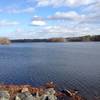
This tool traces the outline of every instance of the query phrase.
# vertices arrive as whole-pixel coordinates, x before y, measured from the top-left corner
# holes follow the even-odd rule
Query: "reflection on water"
[[[17,44],[13,44],[9,46],[0,46],[0,82],[2,83],[6,83],[25,84],[25,83],[32,84],[33,86],[37,86],[45,83],[49,81],[53,81],[57,84],[59,88],[75,88],[79,90],[83,96],[85,96],[90,100],[93,96],[100,95],[100,43],[95,43],[90,42],[86,43],[27,43],[21,44],[23,43]]]

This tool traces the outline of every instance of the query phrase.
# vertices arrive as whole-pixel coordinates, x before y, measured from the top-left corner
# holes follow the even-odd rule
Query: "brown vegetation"
[[[63,38],[52,38],[47,40],[49,41],[47,42],[65,42],[65,39]]]
[[[4,45],[5,44],[10,44],[11,43],[9,39],[7,38],[0,38],[0,44]]]

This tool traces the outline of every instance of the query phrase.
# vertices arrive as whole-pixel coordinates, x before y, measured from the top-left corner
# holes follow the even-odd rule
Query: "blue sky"
[[[21,38],[42,38],[61,37],[80,36],[83,35],[91,35],[100,34],[100,0],[2,0],[0,3],[0,37],[7,37],[12,39]]]

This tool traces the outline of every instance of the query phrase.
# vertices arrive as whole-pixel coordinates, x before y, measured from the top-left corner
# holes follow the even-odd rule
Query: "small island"
[[[12,42],[7,38],[3,37],[4,38],[0,38],[0,45],[8,45]]]

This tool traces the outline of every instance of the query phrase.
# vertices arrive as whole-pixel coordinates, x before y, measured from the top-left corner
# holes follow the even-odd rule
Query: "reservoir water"
[[[93,100],[93,97],[96,96],[100,96],[100,43],[98,42],[79,42],[77,43],[14,43],[10,45],[6,46],[0,46],[0,83],[15,84],[30,84],[34,86],[38,86],[44,84],[44,83],[52,81],[56,83],[58,88],[61,89],[67,88],[67,89],[71,88],[72,89],[74,88],[79,90],[81,94],[87,98],[89,100]]]

